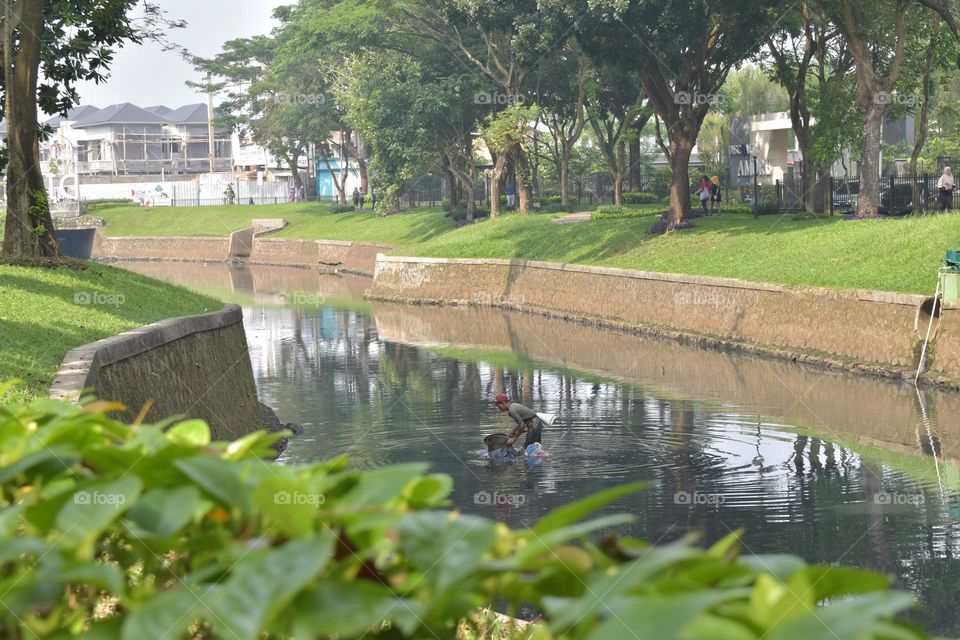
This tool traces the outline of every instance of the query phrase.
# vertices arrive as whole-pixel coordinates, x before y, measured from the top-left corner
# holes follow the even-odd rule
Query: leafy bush
[[[648,189],[656,195],[661,197],[669,195],[672,184],[672,169],[669,167],[662,167],[655,170],[648,184]]]
[[[741,204],[733,205],[728,205],[724,203],[721,203],[722,207],[722,213],[727,214],[727,213],[741,215],[753,215],[753,209],[752,205],[745,205]]]
[[[738,558],[737,532],[704,550],[679,543],[660,548],[629,538],[608,538],[601,546],[585,540],[588,534],[631,522],[631,516],[610,515],[580,523],[592,512],[640,488],[638,484],[608,490],[555,511],[525,530],[511,530],[500,523],[446,509],[452,483],[448,475],[425,475],[426,464],[405,464],[364,471],[350,470],[344,457],[312,465],[280,465],[264,461],[276,436],[254,433],[232,443],[213,442],[203,421],[128,426],[105,417],[111,405],[97,402],[84,408],[44,400],[29,407],[9,406],[0,411],[0,556],[4,606],[0,611],[0,638],[68,639],[227,638],[238,640],[334,637],[341,639],[452,637],[458,624],[492,601],[513,612],[521,602],[544,612],[534,632],[537,638],[685,638],[804,639],[824,636],[824,627],[836,638],[926,638],[920,632],[889,617],[913,603],[909,594],[888,592],[888,578],[862,569],[808,565],[784,554]]]
[[[623,200],[625,204],[654,204],[658,202],[657,196],[655,194],[646,192],[625,192],[623,195]]]
[[[593,215],[593,219],[613,219],[634,218],[649,217],[658,213],[660,209],[652,209],[648,208],[638,209],[629,209],[607,206],[597,208]]]
[[[334,214],[355,211],[355,207],[351,204],[347,203],[332,203],[330,206],[330,213]]]
[[[558,202],[544,205],[540,206],[539,212],[544,213],[565,213],[571,211],[573,208],[571,204],[563,205]]]
[[[467,220],[467,209],[465,203],[460,203],[456,208],[446,214],[448,216],[452,219],[459,222]],[[474,215],[475,220],[489,217],[490,213],[489,208],[482,206],[477,206]]]
[[[538,200],[542,207],[547,207],[545,206],[560,204],[562,200],[561,195],[552,195],[550,196],[539,196]]]
[[[595,210],[593,216],[596,219],[608,218],[623,217],[627,209],[620,205],[600,205]]]
[[[84,214],[92,214],[97,211],[124,207],[137,206],[137,202],[131,199],[93,199],[82,201],[82,207]]]

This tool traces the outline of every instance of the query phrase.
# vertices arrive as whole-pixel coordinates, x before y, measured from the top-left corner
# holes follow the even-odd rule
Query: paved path
[[[592,212],[580,212],[576,213],[570,213],[558,218],[551,219],[552,223],[561,224],[577,223],[592,220]]]

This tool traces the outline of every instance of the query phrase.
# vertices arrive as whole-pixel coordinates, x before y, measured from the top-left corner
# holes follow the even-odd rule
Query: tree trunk
[[[806,129],[801,135],[797,135],[796,127],[794,130],[796,137],[798,148],[802,157],[801,170],[801,185],[804,210],[811,214],[815,213],[815,196],[817,179],[815,170],[808,158],[809,141],[806,135]]]
[[[500,184],[506,169],[507,159],[507,154],[503,153],[497,155],[493,170],[491,177],[490,188],[490,217],[493,218],[499,217],[500,213]]]
[[[642,191],[642,167],[640,159],[641,155],[641,147],[639,138],[632,140],[629,144],[629,191],[634,192]]]
[[[41,48],[40,34],[43,28],[44,0],[22,0],[19,29],[19,46],[15,56],[11,46],[13,35],[9,15],[11,10],[4,3],[7,15],[4,21],[4,64],[6,83],[6,117],[8,124],[7,209],[3,254],[10,257],[58,257],[60,253],[54,234],[54,228],[39,163],[37,112],[37,87]]]
[[[670,218],[672,223],[678,224],[683,220],[685,213],[691,210],[690,199],[689,174],[689,162],[695,140],[679,137],[670,143],[671,166],[673,174],[670,196]]]
[[[560,174],[560,188],[561,204],[564,208],[568,206],[569,174],[569,168],[572,144],[568,144],[564,141],[561,153]]]
[[[524,214],[529,213],[531,200],[531,172],[530,161],[521,144],[516,144],[510,154],[515,158],[514,169],[515,182],[514,180],[515,193],[518,198],[519,213]]]
[[[818,183],[824,185],[820,192],[822,200],[819,208],[820,212],[828,212],[832,215],[831,201],[832,197],[831,184],[831,168],[828,166],[820,166],[816,168],[816,179]]]
[[[917,168],[918,160],[926,141],[927,130],[929,118],[930,82],[937,42],[934,31],[931,35],[931,39],[927,49],[922,78],[922,98],[919,122],[916,128],[916,137],[914,146],[911,153],[910,166],[910,173],[912,177],[912,200],[914,213],[926,210],[926,202],[920,201],[928,195],[924,192],[923,194],[918,193],[917,177],[918,173]]]
[[[878,209],[880,184],[879,175],[879,159],[881,139],[881,127],[886,105],[874,102],[867,109],[864,123],[863,142],[863,153],[860,163],[859,193],[856,212],[858,216],[864,216],[876,214]]]
[[[303,184],[298,165],[299,156],[294,155],[287,158],[288,166],[291,171],[295,189],[298,195]]]

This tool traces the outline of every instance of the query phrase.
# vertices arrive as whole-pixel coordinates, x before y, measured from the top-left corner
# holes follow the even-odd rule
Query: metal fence
[[[860,197],[860,178],[832,177],[816,181],[812,188],[805,188],[797,176],[791,175],[776,183],[776,202],[781,210],[803,210],[807,198],[813,198],[814,211],[845,214],[855,211]],[[942,209],[937,185],[938,176],[934,174],[888,175],[880,177],[880,190],[877,208],[879,213],[895,216],[938,211]],[[955,189],[949,196],[947,210],[958,209],[960,196]]]

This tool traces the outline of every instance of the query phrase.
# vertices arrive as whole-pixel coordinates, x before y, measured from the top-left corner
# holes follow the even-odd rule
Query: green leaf
[[[125,593],[126,584],[123,575],[117,567],[99,562],[91,562],[65,568],[59,568],[55,574],[50,576],[41,575],[41,579],[51,579],[57,583],[70,584],[97,585],[111,594],[122,597]]]
[[[881,592],[858,596],[822,607],[785,621],[773,628],[764,635],[765,640],[806,640],[817,637],[843,638],[845,640],[871,640],[878,637],[894,636],[896,626],[885,619],[914,605],[916,599],[910,594],[899,592]]]
[[[240,480],[240,471],[242,467],[236,463],[209,456],[196,456],[190,458],[174,460],[173,465],[205,491],[229,507],[237,507],[245,512],[249,512],[251,504],[248,487]]]
[[[267,625],[288,606],[301,590],[314,581],[332,556],[336,536],[330,533],[323,533],[313,538],[291,541],[278,548],[252,553],[242,558],[233,568],[227,581],[212,588],[205,602],[213,614],[207,618],[222,637],[234,640],[256,640]]]
[[[139,478],[131,474],[114,481],[87,483],[74,492],[71,500],[67,501],[57,515],[56,526],[62,533],[61,544],[77,549],[79,554],[88,557],[92,555],[94,542],[119,516],[134,505],[141,492],[142,484]]]
[[[211,441],[211,433],[206,421],[195,419],[182,422],[174,426],[166,432],[166,437],[173,442],[184,446],[193,447],[203,447],[209,445]]]
[[[803,571],[808,567],[807,563],[798,557],[785,554],[768,554],[766,555],[744,555],[738,558],[738,563],[746,566],[758,573],[768,573],[772,576],[782,581],[786,581],[789,577],[799,571]]]
[[[128,511],[127,517],[135,527],[131,530],[140,538],[164,538],[172,535],[190,522],[202,498],[198,489],[190,484],[170,489],[155,489],[147,492],[133,508]]]
[[[819,565],[810,567],[805,570],[814,593],[814,599],[819,602],[832,598],[885,590],[889,588],[891,583],[889,578],[881,574],[871,571],[853,568]]]
[[[702,591],[669,595],[646,596],[625,598],[617,602],[616,608],[611,610],[610,614],[591,637],[592,640],[621,640],[625,638],[656,638],[660,640],[669,640],[676,637],[698,615],[722,602],[744,597],[749,593],[749,589],[737,589],[726,591]]]
[[[380,506],[402,493],[407,484],[424,473],[428,465],[420,463],[388,466],[361,474],[355,487],[346,494],[345,499],[352,507]]]
[[[246,458],[275,458],[277,453],[271,446],[285,437],[289,437],[294,434],[287,430],[276,433],[270,433],[261,430],[244,436],[232,442],[226,448],[222,458],[230,460],[240,460]]]
[[[398,529],[401,551],[416,569],[425,572],[425,578],[440,590],[447,589],[476,570],[482,563],[496,540],[495,528],[492,522],[474,516],[453,516],[445,512],[425,512],[411,515],[403,519]]]
[[[285,534],[292,537],[301,537],[311,535],[314,530],[314,524],[317,519],[317,510],[323,499],[322,494],[305,491],[305,483],[299,483],[279,477],[267,477],[260,482],[254,491],[253,498],[258,508],[265,518],[267,526],[274,524]]]
[[[453,480],[447,474],[433,474],[420,479],[414,484],[409,493],[410,506],[416,509],[429,508],[434,508],[441,505],[449,495],[453,487]]]
[[[646,482],[639,482],[616,487],[602,491],[559,508],[539,520],[533,528],[534,532],[541,535],[582,520],[583,518],[601,508],[623,496],[645,489],[650,485]]]
[[[5,484],[19,474],[42,465],[50,465],[46,475],[52,475],[67,471],[77,458],[76,451],[72,447],[61,446],[52,448],[48,448],[20,459],[15,462],[0,469],[0,484]]]
[[[344,637],[363,634],[367,630],[381,625],[395,608],[408,606],[396,597],[388,589],[369,581],[326,581],[303,594],[296,600],[293,608],[297,613],[293,626],[294,638],[312,638],[335,634]]]
[[[154,595],[138,610],[129,615],[123,624],[122,631],[122,640],[142,640],[148,638],[152,640],[181,640],[190,626],[198,617],[198,613],[201,609],[200,600],[203,590],[199,587],[193,590],[179,586],[173,590]]]
[[[628,590],[649,580],[667,567],[700,556],[703,552],[699,550],[685,547],[653,548],[647,555],[626,565],[597,576],[587,582],[586,594],[577,599],[563,598],[546,598],[544,602],[546,610],[551,613],[558,628],[563,629],[571,627],[581,621],[600,614],[610,609],[623,598]]]

